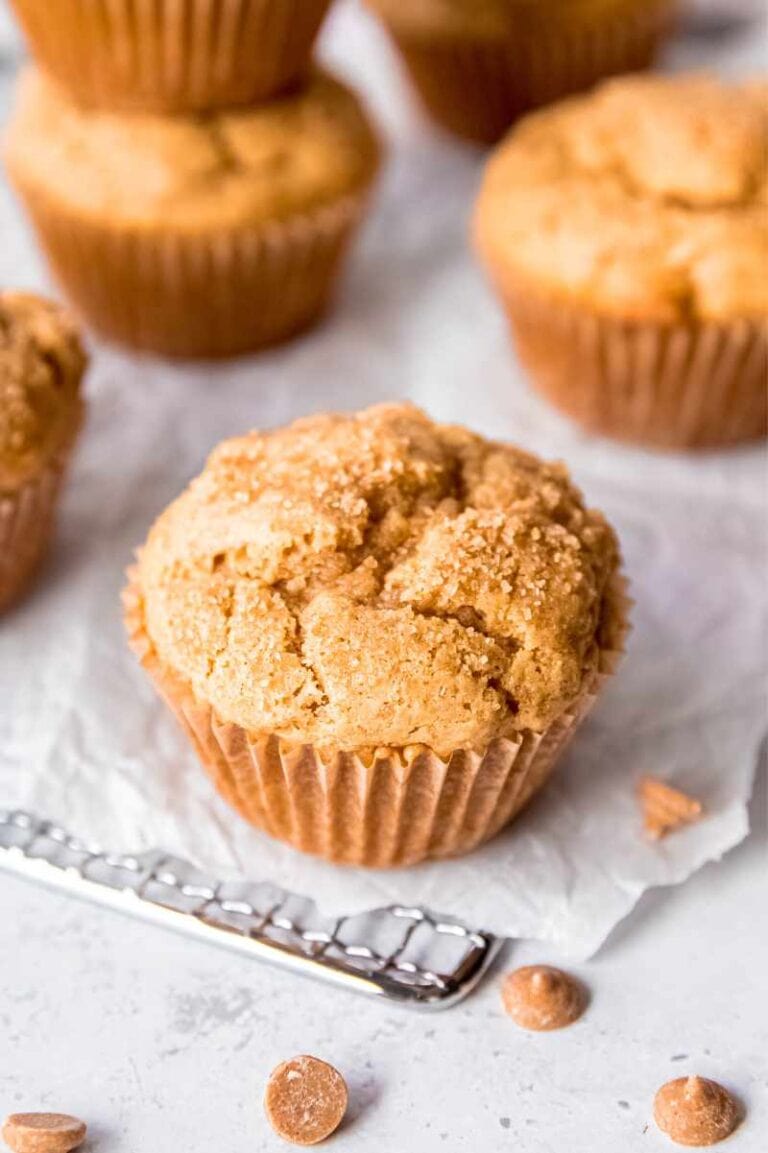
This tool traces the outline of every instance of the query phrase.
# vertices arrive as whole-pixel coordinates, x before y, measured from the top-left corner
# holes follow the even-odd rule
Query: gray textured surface
[[[768,909],[766,899],[765,787],[752,805],[754,832],[718,866],[708,866],[680,890],[650,893],[589,966],[578,969],[593,991],[593,1001],[584,1020],[560,1035],[523,1035],[503,1017],[493,979],[465,1005],[429,1020],[276,972],[0,876],[0,1111],[39,1109],[72,1110],[92,1124],[91,1153],[270,1153],[286,1147],[269,1132],[260,1105],[266,1075],[278,1061],[308,1051],[336,1063],[351,1083],[351,1115],[332,1145],[342,1153],[425,1153],[466,1150],[470,1153],[637,1153],[671,1148],[648,1124],[653,1090],[667,1078],[694,1071],[721,1079],[740,1093],[749,1111],[746,1125],[726,1147],[736,1153],[764,1150],[768,1123]],[[715,42],[702,38],[676,47],[670,59],[681,65],[714,63],[729,71],[753,70],[765,55],[765,37],[751,25]],[[0,282],[38,285],[41,269],[0,181]],[[6,15],[0,4],[0,115],[5,115],[13,57]],[[559,960],[541,947],[519,946],[514,963]],[[329,382],[325,404],[353,402],[347,382]],[[382,300],[395,334],[397,300]],[[365,79],[365,61],[355,59],[350,70]],[[385,396],[391,381],[372,384]],[[413,251],[413,277],[421,271]]]
[[[332,1147],[344,1153],[648,1153],[671,1148],[649,1123],[652,1095],[661,1082],[693,1071],[719,1079],[740,1093],[748,1109],[748,1122],[727,1147],[735,1153],[759,1153],[768,1131],[768,906],[765,899],[765,789],[754,799],[754,834],[720,865],[706,867],[683,888],[650,893],[594,961],[578,970],[592,989],[593,1001],[583,1020],[561,1034],[524,1034],[503,1017],[495,978],[463,1005],[427,1019],[264,968],[12,879],[0,878],[0,1111],[59,1108],[81,1115],[94,1126],[88,1153],[276,1153],[285,1147],[269,1130],[260,1105],[265,1080],[275,1063],[305,1051],[333,1062],[350,1081],[350,1117]],[[521,945],[513,962],[558,961],[554,954]]]

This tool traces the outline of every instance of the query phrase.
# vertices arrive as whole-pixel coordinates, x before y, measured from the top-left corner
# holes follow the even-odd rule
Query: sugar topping
[[[139,572],[147,628],[161,661],[185,679],[221,718],[257,733],[275,732],[288,740],[352,749],[425,744],[440,752],[485,745],[491,738],[524,729],[543,730],[570,705],[596,666],[608,585],[618,566],[617,540],[601,515],[587,510],[565,469],[456,427],[436,424],[409,405],[382,405],[351,416],[317,415],[271,433],[254,433],[224,442],[212,454],[203,472],[157,521],[141,554]]]
[[[54,304],[31,293],[0,292],[0,490],[20,485],[73,436],[79,423],[81,406],[79,391],[86,358],[74,324],[63,310]]]

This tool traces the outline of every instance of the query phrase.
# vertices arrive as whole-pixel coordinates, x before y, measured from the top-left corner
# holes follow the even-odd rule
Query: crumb
[[[700,819],[703,811],[703,805],[697,800],[653,777],[647,776],[641,779],[638,786],[638,796],[642,808],[645,832],[653,839],[660,839],[668,833]]]

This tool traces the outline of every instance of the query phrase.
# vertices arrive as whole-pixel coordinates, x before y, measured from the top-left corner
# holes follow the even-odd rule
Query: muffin
[[[302,90],[266,106],[201,118],[131,116],[82,111],[38,70],[23,76],[7,140],[6,160],[9,173],[24,201],[53,272],[77,309],[102,335],[135,347],[178,356],[215,357],[247,351],[285,339],[314,321],[328,301],[344,252],[358,223],[377,168],[378,148],[375,134],[357,98],[330,75],[316,70]]]
[[[131,645],[178,718],[218,789],[248,821],[301,850],[355,866],[395,866],[467,852],[500,830],[541,786],[617,659],[626,615],[615,535],[600,514],[587,510],[565,469],[452,426],[438,425],[411,406],[384,405],[353,415],[315,415],[276,432],[251,434],[224,442],[212,453],[203,472],[157,520],[140,552],[124,599]]]
[[[670,28],[677,0],[368,0],[389,31],[426,108],[439,124],[460,136],[477,142],[495,142],[522,113],[590,87],[604,77],[647,67]]]
[[[0,291],[0,612],[25,592],[38,568],[51,537],[56,503],[62,480],[82,418],[81,381],[87,361],[74,324],[58,306],[29,293]]]
[[[307,69],[311,48],[331,0],[147,0],[139,5],[131,0],[11,0],[33,54],[55,79],[83,106],[115,110],[178,113],[198,112],[267,100],[296,82]]]
[[[527,119],[502,144],[487,167],[475,215],[476,243],[511,321],[519,353],[534,382],[555,405],[591,431],[644,445],[686,448],[726,445],[765,435],[768,360],[768,91],[758,84],[728,85],[705,76],[624,77]]]

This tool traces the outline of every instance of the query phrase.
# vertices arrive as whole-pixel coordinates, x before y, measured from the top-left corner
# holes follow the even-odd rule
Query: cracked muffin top
[[[12,489],[28,480],[60,450],[67,446],[77,431],[81,417],[80,383],[86,364],[86,357],[75,326],[67,314],[55,304],[30,293],[0,291],[0,489]]]
[[[567,101],[527,118],[508,137],[488,164],[476,212],[475,229],[479,250],[500,286],[522,284],[589,305],[606,314],[664,322],[693,318],[724,320],[765,317],[768,308],[768,83],[729,85],[707,76],[637,76],[607,82],[592,94]]]
[[[147,633],[161,664],[185,681],[220,717],[258,734],[273,732],[290,741],[347,749],[424,744],[443,754],[525,729],[542,731],[571,705],[596,667],[610,584],[619,562],[615,535],[599,513],[587,510],[562,465],[545,463],[515,448],[488,441],[459,427],[435,424],[411,405],[381,405],[354,415],[314,415],[271,433],[256,432],[224,442],[212,453],[203,472],[154,524],[138,561],[137,580]]]
[[[370,183],[379,162],[376,135],[357,96],[327,73],[315,70],[299,92],[257,107],[212,115],[165,117],[149,115],[116,115],[79,108],[39,70],[29,68],[22,78],[6,144],[6,161],[29,182],[39,182],[46,194],[55,196],[80,215],[138,226],[185,229],[281,219],[361,191]]]

